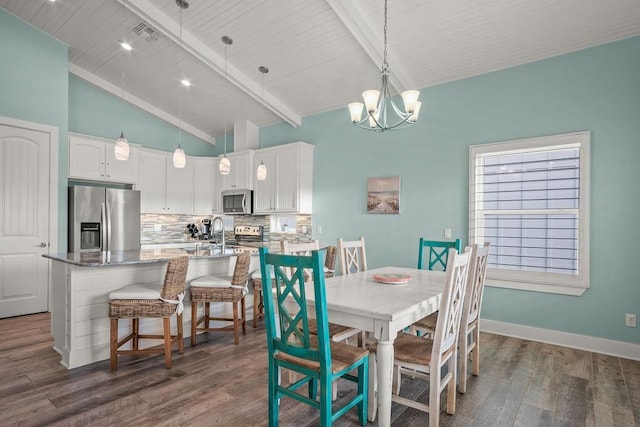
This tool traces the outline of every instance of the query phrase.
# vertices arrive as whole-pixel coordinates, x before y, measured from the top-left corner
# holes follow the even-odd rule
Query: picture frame
[[[368,178],[367,185],[367,213],[374,214],[400,214],[400,176],[393,176],[391,177],[386,177]]]

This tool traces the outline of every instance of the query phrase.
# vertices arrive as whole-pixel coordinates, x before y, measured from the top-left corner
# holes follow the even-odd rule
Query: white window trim
[[[590,286],[590,248],[589,237],[590,223],[589,219],[590,173],[590,131],[580,132],[501,142],[469,146],[469,244],[484,243],[475,241],[475,212],[474,207],[475,195],[476,161],[478,155],[503,151],[515,151],[520,150],[529,152],[538,149],[542,151],[552,147],[569,146],[579,144],[580,152],[580,173],[578,251],[578,275],[567,275],[556,273],[544,273],[528,271],[487,268],[486,285],[496,287],[578,296],[583,294]]]

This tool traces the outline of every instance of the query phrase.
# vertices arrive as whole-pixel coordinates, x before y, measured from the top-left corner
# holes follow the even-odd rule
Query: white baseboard
[[[481,319],[480,326],[481,331],[491,333],[557,345],[634,360],[640,361],[640,344],[612,340],[589,336],[533,327],[485,319]]]

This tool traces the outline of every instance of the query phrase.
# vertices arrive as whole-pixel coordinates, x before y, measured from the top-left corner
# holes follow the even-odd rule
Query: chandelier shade
[[[363,102],[355,102],[348,105],[351,121],[355,125],[363,129],[383,132],[387,130],[400,129],[412,125],[417,121],[421,104],[418,100],[420,94],[419,90],[407,90],[401,93],[405,109],[398,107],[391,96],[389,86],[389,65],[387,59],[387,0],[385,0],[384,7],[384,52],[381,73],[381,86],[380,90],[373,89],[362,92]],[[366,113],[363,118],[363,107]]]

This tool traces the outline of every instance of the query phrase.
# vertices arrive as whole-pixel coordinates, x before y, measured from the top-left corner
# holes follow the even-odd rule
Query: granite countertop
[[[195,249],[164,248],[139,250],[121,251],[83,252],[77,253],[55,254],[46,254],[42,256],[53,260],[84,267],[94,267],[141,264],[166,261],[172,258],[186,255],[193,259],[205,259],[229,257],[244,250],[240,248],[227,246],[194,250]]]

